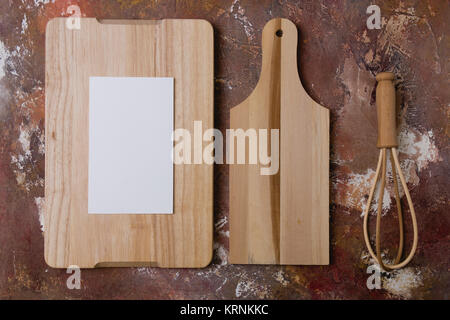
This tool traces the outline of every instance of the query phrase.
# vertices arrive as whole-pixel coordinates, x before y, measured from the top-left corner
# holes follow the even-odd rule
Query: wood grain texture
[[[299,79],[297,68],[297,27],[287,19],[276,18],[268,22],[264,28],[262,39],[262,65],[261,76],[255,89],[247,99],[231,110],[230,125],[232,129],[264,128],[271,129],[280,129],[280,169],[278,174],[270,176],[260,175],[261,164],[235,164],[230,166],[230,262],[236,264],[278,264],[321,265],[329,264],[329,110],[314,102],[305,91]]]
[[[184,128],[193,132],[194,120],[202,120],[204,129],[213,127],[213,31],[210,24],[203,20],[171,20],[149,21],[113,20],[100,22],[93,18],[81,18],[81,30],[66,29],[66,19],[58,18],[48,22],[46,34],[46,116],[45,225],[45,259],[50,266],[63,268],[73,264],[85,268],[112,266],[202,267],[208,265],[212,257],[213,187],[213,167],[209,165],[174,165],[174,215],[88,215],[88,146],[89,76],[174,77],[174,128]]]
[[[377,120],[378,135],[377,142],[377,148],[385,148],[396,147],[398,146],[397,137],[396,112],[396,96],[395,87],[393,81],[395,77],[393,73],[387,72],[384,72],[377,74],[376,78],[378,82],[376,90]]]

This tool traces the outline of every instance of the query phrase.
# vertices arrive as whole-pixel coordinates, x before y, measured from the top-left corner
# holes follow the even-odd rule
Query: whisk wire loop
[[[376,171],[374,181],[370,190],[366,207],[364,212],[363,223],[364,239],[370,255],[380,266],[383,270],[393,270],[401,268],[408,264],[412,259],[417,248],[418,238],[418,231],[415,211],[407,185],[398,160],[396,147],[390,148],[381,148]],[[389,149],[391,162],[394,185],[394,190],[397,208],[399,224],[399,242],[397,254],[393,264],[384,263],[381,256],[381,225],[382,207],[385,185],[386,185],[387,149]],[[410,252],[406,258],[400,262],[402,255],[404,243],[403,217],[402,213],[397,176],[397,172],[400,179],[409,207],[412,221],[414,237],[412,246]],[[369,213],[375,190],[379,180],[381,174],[379,195],[377,211],[376,230],[376,255],[373,250],[370,242],[368,230],[368,221]]]

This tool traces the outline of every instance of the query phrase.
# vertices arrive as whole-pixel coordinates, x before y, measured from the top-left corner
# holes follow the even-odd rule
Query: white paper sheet
[[[173,108],[173,78],[125,77],[90,77],[89,86],[89,157],[88,214],[164,214],[173,213],[173,187],[172,136],[174,119]]]

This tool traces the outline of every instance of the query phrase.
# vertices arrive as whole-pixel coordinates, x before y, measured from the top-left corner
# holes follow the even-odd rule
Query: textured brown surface
[[[242,298],[321,299],[448,298],[450,281],[449,165],[449,106],[450,10],[448,1],[186,1],[142,1],[136,0],[98,1],[2,0],[0,7],[0,298],[65,298],[74,299],[116,298]],[[215,27],[215,126],[224,131],[228,125],[230,108],[249,95],[258,80],[261,61],[261,30],[267,21],[276,16],[290,18],[300,29],[299,68],[304,86],[312,98],[331,110],[331,265],[318,267],[240,266],[227,264],[228,244],[228,170],[226,166],[215,166],[215,256],[209,268],[197,270],[167,270],[151,268],[117,268],[82,271],[81,290],[67,290],[65,270],[50,269],[43,260],[43,238],[39,219],[43,209],[44,145],[44,35],[46,22],[52,17],[63,16],[69,3],[79,4],[83,16],[103,18],[205,18]],[[373,263],[367,256],[362,235],[362,212],[377,158],[376,140],[375,73],[387,70],[394,71],[398,77],[396,83],[399,103],[399,140],[400,158],[416,208],[419,227],[419,247],[413,262],[406,268],[383,276],[381,290],[368,290],[366,268]],[[395,254],[397,234],[394,199],[386,197],[384,203],[383,238],[389,258]],[[366,7],[374,2],[382,8],[382,29],[366,30]],[[406,218],[406,251],[411,241],[411,222]]]

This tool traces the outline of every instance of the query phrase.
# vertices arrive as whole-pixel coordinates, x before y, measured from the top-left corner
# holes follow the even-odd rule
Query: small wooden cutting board
[[[73,264],[83,268],[111,266],[152,266],[181,268],[188,267],[204,267],[210,263],[212,256],[213,234],[213,166],[207,164],[191,165],[174,165],[173,200],[173,214],[88,214],[89,102],[89,77],[169,77],[174,79],[174,129],[183,128],[193,132],[195,119],[203,122],[203,128],[213,128],[213,29],[206,20],[163,20],[157,21],[117,20],[99,21],[94,18],[80,18],[80,29],[68,28],[65,18],[55,18],[48,23],[46,33],[46,102],[45,119],[46,123],[45,217],[45,260],[52,267],[65,268]]]
[[[302,86],[297,70],[297,28],[290,20],[278,18],[268,22],[264,28],[262,38],[262,67],[260,79],[255,89],[245,101],[231,109],[230,129],[279,129],[280,141],[280,162],[278,175],[261,175],[260,170],[263,166],[259,164],[234,164],[230,166],[230,262],[234,264],[279,264],[302,265],[329,265],[329,110],[312,100]]]

